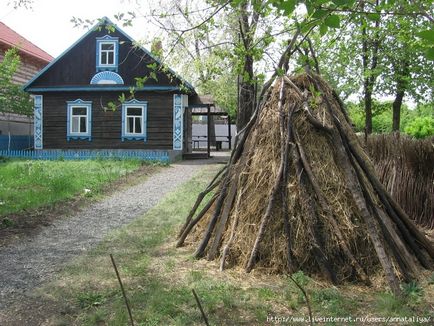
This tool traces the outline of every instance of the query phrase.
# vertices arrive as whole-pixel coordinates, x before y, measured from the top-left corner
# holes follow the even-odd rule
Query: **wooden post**
[[[207,104],[207,148],[208,158],[210,158],[210,150],[211,144],[210,139],[211,131],[210,116],[211,118],[210,111],[210,104]]]
[[[229,146],[229,150],[233,149],[232,148],[231,143],[232,138],[231,131],[231,119],[229,113],[228,116],[228,136]]]

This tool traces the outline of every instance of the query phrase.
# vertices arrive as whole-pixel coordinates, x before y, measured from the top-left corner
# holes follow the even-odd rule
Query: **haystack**
[[[394,293],[399,293],[399,281],[408,281],[417,277],[421,268],[431,269],[433,265],[434,251],[433,245],[389,195],[375,174],[373,166],[352,129],[351,124],[337,95],[319,76],[309,73],[291,77],[285,76],[276,81],[264,96],[263,104],[259,106],[250,122],[242,132],[229,163],[200,195],[179,235],[178,247],[188,242],[197,246],[196,257],[205,257],[210,260],[220,259],[221,269],[240,265],[248,272],[255,268],[275,272],[294,272],[298,270],[322,276],[335,284],[350,280],[370,284],[369,275],[382,269]],[[216,192],[200,211],[196,212],[205,195],[212,191]]]

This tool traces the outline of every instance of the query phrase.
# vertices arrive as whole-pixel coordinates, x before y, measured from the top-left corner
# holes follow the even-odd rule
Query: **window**
[[[114,65],[115,63],[114,56],[115,58],[115,46],[114,42],[101,42],[100,45],[100,66],[107,65]]]
[[[71,109],[71,133],[79,134],[82,133],[86,133],[87,131],[87,118],[88,120],[87,111],[87,107],[83,106],[72,106]]]
[[[91,140],[91,102],[79,99],[74,101],[67,101],[67,140],[69,141],[72,139],[84,139]]]
[[[126,107],[126,134],[129,135],[133,135],[142,134],[143,126],[143,107]]]
[[[97,39],[96,44],[96,70],[99,71],[110,70],[117,71],[118,67],[118,53],[119,43],[118,38],[112,37],[107,35]]]
[[[135,100],[125,102],[122,106],[122,141],[129,140],[142,140],[146,141],[146,130],[147,108],[147,102]]]

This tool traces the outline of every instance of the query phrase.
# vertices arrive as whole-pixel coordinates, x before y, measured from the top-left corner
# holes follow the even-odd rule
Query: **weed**
[[[405,302],[403,299],[393,295],[392,293],[386,292],[382,293],[378,294],[375,303],[375,305],[379,312],[383,313],[385,315],[412,315],[408,311],[410,310],[405,306]]]
[[[419,284],[415,281],[411,281],[410,283],[405,283],[401,285],[404,294],[409,304],[418,304],[421,300],[423,296],[423,290]]]
[[[337,288],[326,288],[324,289],[320,289],[313,291],[312,296],[312,300],[316,308],[315,310],[318,310],[326,312],[332,316],[342,316],[347,313],[354,308],[354,302],[350,299],[344,298]]]
[[[310,281],[310,278],[306,275],[301,270],[297,272],[293,274],[292,273],[292,278],[301,286],[303,287],[308,285]]]
[[[14,221],[6,217],[2,219],[1,227],[5,228],[10,227],[14,225]]]
[[[77,297],[78,304],[81,309],[88,309],[92,307],[101,305],[105,300],[102,294],[93,292],[85,292],[83,293],[79,293]]]
[[[258,291],[258,298],[262,300],[266,300],[266,301],[274,299],[276,296],[276,294],[272,289],[268,288],[259,288]]]
[[[192,270],[191,272],[190,270],[190,279],[192,283],[198,282],[202,280],[203,276],[201,272],[199,271]]]
[[[168,260],[165,264],[165,268],[166,272],[170,272],[174,271],[176,266],[176,262],[172,259]]]

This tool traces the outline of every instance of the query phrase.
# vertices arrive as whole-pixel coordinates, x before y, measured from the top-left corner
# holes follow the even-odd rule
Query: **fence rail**
[[[97,150],[35,150],[37,151],[29,150],[0,150],[0,156],[4,157],[29,159],[40,160],[56,160],[60,159],[69,160],[103,159],[136,159],[150,161],[156,161],[165,163],[169,162],[169,153],[166,151],[131,150]]]
[[[17,135],[13,135],[9,137],[8,135],[0,135],[0,150],[20,150],[27,149],[33,146],[33,136]]]

